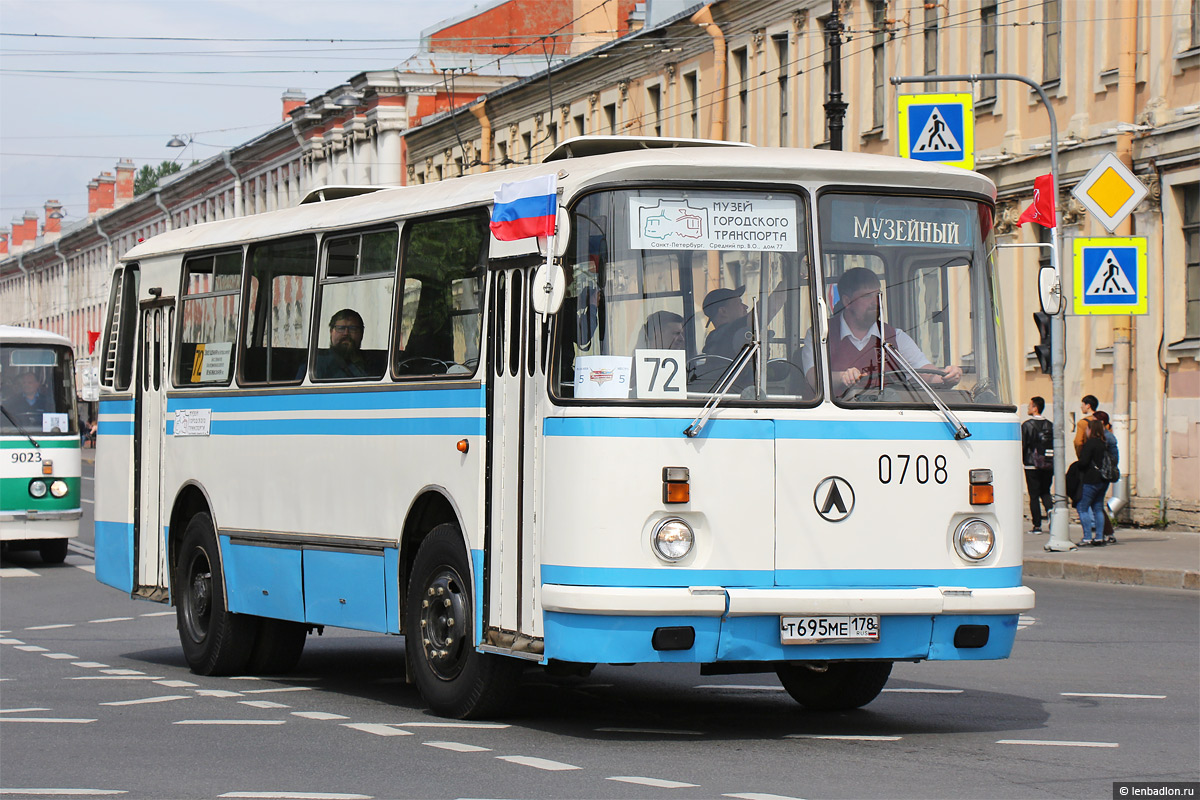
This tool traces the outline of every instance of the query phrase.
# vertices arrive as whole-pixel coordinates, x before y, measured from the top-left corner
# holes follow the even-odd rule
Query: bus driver
[[[881,286],[878,276],[871,269],[856,267],[846,271],[838,280],[840,309],[830,318],[829,337],[830,370],[835,392],[841,394],[864,378],[868,378],[868,386],[879,386],[879,373]],[[915,370],[921,370],[923,378],[933,387],[949,388],[958,383],[963,372],[956,364],[937,370],[909,334],[883,322],[883,336]],[[815,371],[812,350],[812,333],[810,329],[802,354],[802,368],[811,385],[815,385]],[[886,370],[903,372],[902,367],[891,358],[885,360]]]
[[[330,348],[318,352],[316,363],[316,377],[325,379],[330,378],[352,378],[368,376],[368,370],[361,348],[365,328],[363,318],[356,310],[345,308],[335,313],[329,322],[330,338]]]

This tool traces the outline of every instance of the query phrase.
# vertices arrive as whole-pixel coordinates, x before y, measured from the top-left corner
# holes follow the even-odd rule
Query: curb
[[[1200,571],[1192,570],[1161,569],[1075,563],[1046,559],[1028,558],[1024,560],[1023,573],[1026,577],[1059,579],[1192,590],[1200,590]]]

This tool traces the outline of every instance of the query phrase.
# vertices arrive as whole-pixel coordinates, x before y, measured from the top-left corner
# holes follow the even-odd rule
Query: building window
[[[930,76],[938,74],[938,51],[939,43],[938,14],[941,7],[937,4],[926,3],[924,9],[924,29],[923,34],[924,56],[924,75]],[[927,91],[934,92],[938,91],[936,83],[925,84]]]
[[[699,116],[699,100],[698,73],[690,72],[684,75],[684,82],[690,126],[690,136],[698,139],[700,135]]]
[[[872,127],[878,129],[884,127],[886,66],[885,55],[885,43],[887,35],[887,0],[875,0],[873,4],[872,71],[873,100],[872,107]]]
[[[1190,17],[1191,25],[1190,44],[1189,49],[1196,49],[1200,48],[1200,0],[1191,0],[1190,7]]]
[[[1049,84],[1059,81],[1061,77],[1061,0],[1043,0],[1043,84]]]
[[[586,124],[584,115],[581,114],[574,117],[574,125],[575,129],[574,134],[576,136],[581,136],[586,135]]]
[[[617,113],[615,104],[609,104],[604,106],[604,113],[609,135],[617,135]]]
[[[510,161],[508,154],[508,142],[502,141],[497,143],[498,166],[506,166]]]
[[[526,132],[522,134],[522,142],[525,155],[524,158],[527,164],[532,162],[532,154],[533,142],[531,133]]]
[[[789,146],[789,98],[788,94],[789,44],[787,33],[771,37],[775,46],[778,64],[777,86],[778,90],[779,126],[779,146],[784,147]]]
[[[749,95],[748,78],[749,67],[748,52],[746,48],[742,48],[733,52],[733,60],[738,73],[738,83],[739,133],[739,142],[749,142],[749,132],[748,128],[749,116],[748,99]]]
[[[647,96],[654,137],[662,137],[662,113],[661,90],[660,86],[655,85],[647,88]]]
[[[997,5],[995,0],[985,0],[980,10],[981,28],[981,45],[980,72],[985,74],[998,72],[998,24]],[[995,80],[985,80],[980,82],[979,100],[996,100],[997,84]]]
[[[1187,338],[1200,338],[1200,184],[1192,184],[1183,187],[1183,231],[1185,243],[1186,298],[1185,313],[1185,334]]]

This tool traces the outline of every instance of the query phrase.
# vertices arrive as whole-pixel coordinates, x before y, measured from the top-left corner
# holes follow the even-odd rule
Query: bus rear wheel
[[[64,562],[68,552],[68,539],[50,539],[41,541],[39,548],[39,553],[43,562],[49,564],[59,564]]]
[[[892,668],[892,661],[875,662],[835,662],[823,665],[783,664],[777,666],[776,672],[783,686],[791,697],[807,709],[818,711],[832,711],[856,709],[868,704],[878,696],[886,684]]]
[[[406,653],[413,680],[423,698],[435,714],[451,718],[472,719],[492,716],[504,710],[519,676],[520,664],[513,659],[478,652],[475,647],[474,626],[474,602],[469,567],[459,531],[453,524],[441,524],[428,535],[418,549],[408,588],[406,610]]]
[[[255,618],[230,612],[226,603],[222,565],[212,522],[208,514],[200,512],[190,520],[183,534],[175,576],[177,626],[186,661],[193,672],[203,675],[226,675],[241,672],[247,665],[256,637],[257,627]]]
[[[258,623],[258,630],[248,663],[247,671],[256,675],[281,675],[291,672],[301,657],[310,627],[305,623],[265,618],[259,618]]]

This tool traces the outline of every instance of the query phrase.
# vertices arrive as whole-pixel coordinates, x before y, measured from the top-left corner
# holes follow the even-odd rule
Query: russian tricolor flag
[[[490,226],[495,237],[503,242],[533,237],[554,235],[555,230],[557,197],[556,174],[551,174],[519,182],[503,183],[494,195],[494,204]]]

